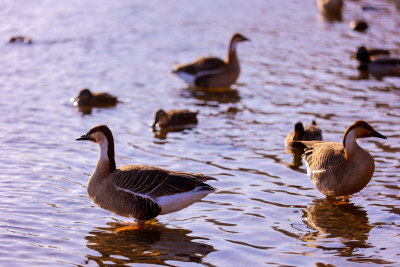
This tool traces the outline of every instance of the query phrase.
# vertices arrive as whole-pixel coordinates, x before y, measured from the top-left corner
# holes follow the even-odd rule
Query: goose
[[[369,27],[368,23],[364,20],[361,20],[358,19],[350,21],[349,26],[352,30],[364,33],[368,28]]]
[[[93,202],[100,207],[121,216],[136,219],[140,224],[159,215],[166,214],[180,210],[200,200],[210,193],[216,191],[213,187],[203,182],[210,180],[217,180],[212,177],[196,173],[165,170],[161,168],[141,165],[129,165],[116,168],[114,153],[114,140],[111,130],[105,125],[99,125],[92,128],[85,134],[75,139],[78,140],[87,140],[99,144],[100,148],[99,158],[96,167],[89,180],[87,188],[88,193]]]
[[[32,39],[30,37],[26,36],[11,36],[8,41],[10,43],[17,43],[32,44]]]
[[[79,94],[76,98],[72,99],[74,106],[83,107],[110,107],[115,106],[118,102],[118,100],[116,96],[111,95],[107,93],[92,93],[89,89],[85,88],[81,90]]]
[[[190,86],[194,87],[215,88],[225,88],[235,83],[239,76],[240,71],[239,61],[236,52],[238,42],[249,41],[249,39],[238,33],[235,33],[231,38],[228,50],[228,56],[226,62],[216,57],[209,57],[201,58],[194,62],[193,63],[176,67],[172,72],[177,75],[182,79]]]
[[[313,122],[308,126],[304,127],[302,123],[303,122],[298,122],[295,124],[294,131],[291,132],[286,136],[285,141],[286,146],[290,146],[293,145],[293,141],[307,141],[318,140],[322,140],[322,132],[321,130],[315,121],[311,121]]]
[[[187,110],[173,110],[167,111],[167,112],[162,109],[161,109],[157,111],[155,115],[155,119],[154,123],[152,127],[155,128],[157,124],[158,125],[162,128],[175,128],[173,129],[179,128],[190,127],[188,126],[194,125],[198,123],[197,117],[198,111],[194,112]]]
[[[342,15],[343,3],[344,5],[343,0],[316,0],[317,7],[321,14],[327,18],[336,19],[340,20]]]
[[[370,181],[374,172],[375,167],[373,157],[365,150],[358,145],[356,141],[357,138],[376,137],[386,139],[387,137],[377,132],[365,121],[359,120],[347,128],[344,134],[342,143],[337,142],[315,141],[296,141],[305,146],[305,150],[303,159],[307,167],[307,174],[319,191],[328,197],[333,197],[344,196],[348,201],[348,196],[362,190]]]
[[[393,58],[389,57],[379,58],[372,60],[370,53],[366,47],[362,46],[357,49],[356,59],[359,61],[359,68],[360,72],[367,75],[370,74],[376,78],[381,79],[386,76],[400,76],[400,58]]]

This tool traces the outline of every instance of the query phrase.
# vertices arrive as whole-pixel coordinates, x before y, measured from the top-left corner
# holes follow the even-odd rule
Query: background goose
[[[343,0],[316,0],[317,7],[321,14],[325,17],[329,19],[334,19],[341,20],[343,5]]]
[[[286,146],[291,146],[293,143],[293,141],[307,141],[318,140],[322,140],[322,132],[321,130],[315,121],[311,121],[313,122],[308,126],[304,127],[302,123],[303,122],[298,122],[295,124],[294,131],[291,132],[286,136],[285,141]]]
[[[307,166],[307,173],[319,191],[329,197],[342,196],[347,196],[360,191],[366,186],[372,177],[375,167],[373,157],[365,150],[358,145],[356,141],[357,138],[372,137],[376,137],[386,139],[386,137],[376,131],[365,121],[357,121],[346,129],[342,143],[337,142],[311,141],[297,141],[302,144],[307,147],[306,148],[303,158]]]
[[[166,214],[180,210],[200,200],[208,194],[216,190],[211,186],[204,183],[207,180],[215,180],[215,178],[196,173],[173,171],[166,170],[155,167],[135,165],[129,165],[118,168],[116,166],[114,156],[114,143],[113,136],[109,128],[105,125],[100,125],[94,127],[87,133],[77,138],[76,140],[88,140],[99,144],[100,148],[100,153],[98,162],[94,171],[89,180],[87,190],[89,195],[93,202],[102,208],[115,213],[121,216],[134,218],[140,221],[144,221],[154,218],[160,214]]]
[[[118,100],[116,96],[111,95],[107,93],[92,93],[89,89],[85,88],[80,91],[79,95],[75,98],[73,100],[74,105],[80,107],[110,107],[115,106],[118,102]]]
[[[365,72],[366,74],[370,74],[377,78],[377,79],[381,79],[386,76],[400,76],[400,58],[396,58],[384,57],[373,60],[372,61],[370,53],[365,46],[360,46],[357,51],[356,58],[360,63],[358,68],[361,72]]]
[[[158,125],[163,128],[181,128],[197,124],[198,122],[197,117],[198,111],[194,112],[187,110],[173,110],[167,111],[167,112],[161,109],[156,112],[155,117],[155,121],[153,125],[153,129],[154,128]]]
[[[228,56],[226,62],[218,58],[212,57],[201,58],[193,63],[177,67],[173,72],[181,78],[190,86],[195,86],[217,88],[229,87],[231,84],[235,83],[240,73],[239,61],[236,53],[237,43],[245,41],[249,41],[249,39],[240,34],[237,33],[232,36],[228,50]]]

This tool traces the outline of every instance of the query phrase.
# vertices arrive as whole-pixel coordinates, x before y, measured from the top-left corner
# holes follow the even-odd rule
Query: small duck
[[[343,3],[344,5],[343,0],[316,0],[317,7],[321,14],[327,18],[338,20],[341,20],[342,15]]]
[[[386,76],[400,76],[400,58],[395,58],[385,57],[379,58],[372,60],[370,53],[366,47],[362,46],[357,49],[356,59],[360,62],[358,69],[363,73],[370,74],[376,78],[381,79]]]
[[[305,141],[322,140],[322,132],[317,123],[313,120],[311,124],[308,126],[304,127],[302,123],[303,122],[298,122],[295,124],[294,131],[290,132],[285,139],[285,142],[286,146],[291,146],[297,143],[293,143],[293,141]]]
[[[158,125],[162,128],[182,128],[189,127],[198,123],[197,117],[198,111],[194,112],[187,110],[171,110],[167,112],[165,112],[165,111],[161,109],[157,111],[155,115],[155,119],[154,123],[152,127],[155,128],[157,124]]]
[[[364,188],[370,181],[374,172],[375,167],[373,157],[365,150],[358,145],[356,141],[357,138],[376,137],[385,139],[388,138],[377,132],[365,121],[359,120],[347,128],[344,134],[342,143],[337,142],[315,141],[296,141],[306,147],[303,157],[307,167],[307,174],[320,192],[329,197],[345,196],[345,200],[350,195],[358,192]]]
[[[235,83],[239,76],[240,72],[240,67],[238,58],[236,53],[237,43],[245,41],[249,41],[249,39],[238,33],[237,33],[232,36],[228,50],[228,56],[226,62],[216,57],[208,57],[199,59],[193,63],[181,66],[178,66],[175,70],[171,71],[176,74],[186,82],[190,86],[195,86],[207,88],[225,88]]]
[[[352,30],[357,31],[363,33],[367,30],[369,26],[367,22],[363,20],[352,20],[351,22],[350,20],[349,26]]]
[[[83,107],[110,107],[115,106],[118,102],[117,97],[114,96],[107,93],[92,93],[89,89],[85,88],[81,90],[79,94],[76,98],[72,99],[74,106]]]
[[[26,36],[11,36],[8,41],[8,43],[17,43],[32,44],[32,39],[30,37]]]
[[[215,178],[197,173],[173,171],[163,169],[156,167],[137,165],[129,165],[116,168],[114,150],[114,140],[111,130],[105,125],[98,125],[89,130],[87,133],[75,139],[78,140],[87,140],[99,144],[100,150],[100,154],[96,167],[89,180],[87,190],[90,197],[95,204],[104,209],[125,217],[135,218],[142,224],[146,221],[160,215],[178,211],[200,200],[210,193],[216,191],[213,187],[203,182],[210,180],[216,180]]]

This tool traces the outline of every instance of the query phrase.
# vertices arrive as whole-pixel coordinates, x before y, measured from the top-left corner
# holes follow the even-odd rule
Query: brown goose
[[[372,137],[376,137],[386,139],[386,137],[376,131],[366,122],[360,120],[349,126],[345,132],[342,143],[336,142],[312,141],[296,141],[307,147],[306,148],[303,158],[307,166],[307,174],[320,192],[329,197],[344,196],[348,197],[350,195],[358,192],[364,188],[369,182],[373,175],[375,166],[373,157],[365,150],[358,145],[356,141],[357,138]]]
[[[298,122],[295,124],[294,131],[293,131],[286,136],[285,141],[286,146],[290,146],[293,145],[293,141],[307,141],[318,140],[322,140],[322,132],[315,121],[311,121],[313,122],[308,126],[304,127],[302,123],[303,122]]]
[[[343,0],[316,0],[317,7],[320,13],[326,18],[330,20],[341,20],[342,14],[343,4]]]
[[[190,86],[196,86],[208,88],[225,88],[236,82],[237,78],[239,77],[240,71],[239,61],[236,52],[237,43],[244,41],[249,41],[249,39],[240,34],[237,33],[232,36],[228,50],[228,56],[226,61],[213,57],[201,58],[193,63],[177,67],[173,72],[181,78]]]
[[[77,97],[73,99],[73,102],[74,106],[83,107],[110,107],[115,106],[118,102],[117,97],[114,96],[107,93],[92,93],[89,89],[85,88],[83,89],[82,89]]]
[[[93,202],[102,208],[115,213],[121,216],[134,218],[140,221],[144,221],[154,218],[158,215],[178,211],[200,200],[208,194],[215,190],[213,187],[205,183],[206,180],[215,180],[215,178],[195,173],[164,170],[160,168],[147,166],[135,165],[129,165],[116,168],[114,156],[114,143],[113,136],[109,128],[105,125],[100,125],[94,127],[87,133],[77,138],[76,140],[88,140],[99,144],[100,148],[100,153],[98,162],[94,171],[89,180],[87,190],[89,195]]]
[[[192,125],[194,125],[198,123],[197,117],[198,111],[194,112],[187,110],[172,110],[165,112],[165,111],[161,109],[156,112],[155,117],[155,121],[153,125],[153,129],[154,128],[158,125],[162,128],[174,128],[172,129],[188,127]]]

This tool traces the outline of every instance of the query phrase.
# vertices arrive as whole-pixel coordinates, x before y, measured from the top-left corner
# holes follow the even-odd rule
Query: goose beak
[[[387,139],[387,137],[374,130],[373,129],[372,136],[375,137],[382,138],[383,139]]]
[[[81,136],[76,138],[75,140],[77,141],[82,140],[90,140],[89,132]]]

